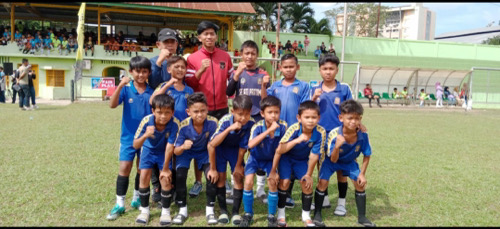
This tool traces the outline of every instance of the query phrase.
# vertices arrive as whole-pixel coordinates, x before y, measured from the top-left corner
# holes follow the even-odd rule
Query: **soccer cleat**
[[[291,198],[287,197],[285,207],[288,208],[294,208],[295,204],[294,200]]]
[[[137,200],[133,200],[131,203],[131,207],[135,209],[138,209],[140,206],[141,205],[140,198],[137,198]]]
[[[375,227],[377,226],[365,217],[358,217],[358,222],[359,224],[364,226],[367,227]]]
[[[215,216],[214,214],[208,214],[210,215],[206,216],[207,220],[207,224],[211,225],[219,223],[218,222],[218,221]]]
[[[343,205],[337,205],[336,209],[335,207],[334,215],[339,216],[346,216],[347,211],[346,210],[345,206]]]
[[[315,227],[316,226],[311,219],[307,219],[303,221],[305,226],[308,227]]]
[[[282,218],[278,219],[278,221],[277,226],[280,227],[287,227],[287,224],[285,218]]]
[[[197,197],[200,193],[201,192],[203,187],[202,188],[202,183],[197,181],[196,180],[193,186],[190,190],[189,193],[190,197]]]
[[[174,224],[180,225],[184,224],[185,220],[186,222],[187,217],[181,214],[177,214],[174,218],[172,222]]]
[[[242,218],[241,223],[240,221],[239,227],[249,227],[251,224],[253,220],[253,218],[252,214],[248,213],[245,213]]]
[[[125,213],[125,207],[121,207],[117,204],[116,204],[107,216],[107,219],[110,220],[114,220],[118,218],[121,214]]]
[[[137,216],[136,221],[137,224],[146,225],[148,223],[149,219],[149,214],[145,213],[141,213]]]
[[[234,225],[236,225],[236,226],[240,224],[242,220],[242,217],[239,215],[233,215],[231,219],[231,223]]]
[[[170,226],[172,221],[170,214],[165,214],[161,215],[159,224],[161,225],[159,226]]]
[[[219,216],[218,221],[219,223],[224,224],[225,224],[229,223],[229,219],[228,214],[224,213],[223,213]]]
[[[321,213],[316,213],[314,216],[313,223],[314,223],[316,227],[325,227],[325,225],[322,219]]]
[[[274,215],[270,214],[267,217],[268,223],[268,227],[276,227],[278,226],[276,217]]]

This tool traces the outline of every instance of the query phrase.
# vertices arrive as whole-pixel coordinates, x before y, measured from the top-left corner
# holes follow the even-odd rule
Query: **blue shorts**
[[[176,156],[176,164],[175,169],[182,168],[190,168],[191,160],[194,159],[197,161],[198,168],[201,172],[204,164],[209,164],[208,153],[207,151],[203,152],[196,153],[188,152],[184,152],[183,154],[179,155]]]
[[[250,153],[250,155],[248,158],[246,163],[244,172],[245,176],[256,173],[259,169],[265,171],[267,176],[269,176],[270,171],[271,172],[273,160],[259,161],[253,157]]]
[[[225,147],[216,147],[216,164],[217,172],[221,173],[225,173],[227,169],[227,163],[229,162],[231,169],[233,173],[237,162],[239,150],[239,148],[235,148],[233,147],[229,148]],[[244,167],[244,162],[243,165]]]
[[[140,149],[134,149],[132,144],[126,144],[120,143],[119,160],[122,161],[133,161],[135,156],[137,155],[138,158],[140,158]]]
[[[304,160],[296,160],[291,158],[286,155],[282,155],[280,159],[278,170],[279,175],[280,179],[291,179],[292,172],[296,179],[300,180],[307,172],[308,166],[308,159]]]
[[[356,181],[360,173],[359,166],[357,162],[355,161],[351,161],[353,162],[347,164],[333,163],[329,158],[325,158],[321,166],[319,174],[319,178],[325,180],[329,180],[332,174],[341,169],[343,176],[349,176],[352,180]]]
[[[147,149],[143,148],[143,149],[140,156],[139,169],[149,169],[153,168],[154,164],[158,164],[157,165],[160,171],[164,168],[163,167],[165,160],[165,153],[163,152],[153,152]],[[172,159],[169,164],[169,169],[172,170]]]

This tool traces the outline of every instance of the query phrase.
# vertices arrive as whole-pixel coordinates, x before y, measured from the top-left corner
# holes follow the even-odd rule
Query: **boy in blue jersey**
[[[340,61],[337,56],[330,54],[325,54],[320,57],[319,62],[319,71],[323,81],[317,86],[312,89],[312,101],[319,103],[321,117],[318,124],[325,128],[326,132],[328,133],[333,129],[341,125],[339,118],[340,112],[340,104],[347,100],[352,99],[351,89],[347,84],[341,83],[335,79]],[[342,175],[342,171],[337,171],[337,175],[339,195],[338,204],[334,212],[335,215],[342,216],[346,216],[345,202],[346,204],[345,198],[348,187],[347,178]],[[326,188],[323,208],[330,208],[330,202],[328,196],[328,190]],[[314,208],[317,207],[313,203]]]
[[[123,110],[121,130],[119,161],[120,161],[119,172],[116,183],[116,192],[117,200],[115,205],[107,217],[108,220],[115,220],[117,217],[125,212],[125,198],[129,182],[129,177],[133,164],[134,157],[137,155],[136,165],[139,166],[139,160],[140,150],[135,149],[133,146],[134,135],[141,121],[146,115],[151,114],[151,107],[149,103],[150,97],[154,91],[145,83],[150,72],[151,64],[147,58],[140,56],[131,58],[129,65],[129,73],[134,77],[132,82],[128,76],[123,77],[120,83],[113,94],[110,99],[110,107],[114,108],[123,103]],[[138,170],[135,179],[135,188],[133,198],[131,205],[134,208],[138,208],[140,204],[139,195],[139,183],[140,175]]]
[[[264,119],[256,123],[252,128],[248,146],[250,153],[245,166],[245,177],[243,197],[243,201],[245,213],[239,227],[247,227],[251,224],[253,216],[253,186],[254,176],[258,170],[262,170],[269,175],[271,172],[272,164],[275,152],[283,135],[285,134],[287,127],[286,122],[279,119],[280,113],[281,103],[279,99],[273,96],[268,96],[260,102],[261,111],[260,113]],[[278,201],[277,184],[269,184],[268,207],[268,226],[273,227],[277,227],[277,222],[275,217],[276,211],[276,206]],[[269,180],[271,183],[273,180]]]
[[[232,73],[227,87],[226,94],[228,96],[233,96],[236,92],[236,96],[241,95],[247,95],[251,97],[253,106],[252,105],[251,115],[255,122],[262,120],[259,104],[261,100],[261,95],[264,94],[269,84],[269,74],[263,69],[257,67],[257,59],[259,51],[258,46],[253,40],[246,40],[241,46],[242,62],[239,63],[237,70]],[[257,197],[263,200],[266,198],[266,194],[264,190],[265,182],[265,173],[260,169],[257,173]]]
[[[43,49],[41,50],[41,54],[43,54],[43,50],[46,49],[47,51],[47,55],[50,55],[50,51],[52,47],[52,41],[49,37],[49,34],[48,36],[47,34],[45,39],[43,39]]]
[[[209,164],[207,147],[209,140],[217,128],[217,119],[208,115],[208,107],[205,95],[200,92],[191,94],[187,99],[188,108],[186,111],[190,117],[181,122],[181,123],[175,144],[174,153],[176,156],[176,182],[175,186],[176,192],[176,202],[179,207],[179,212],[172,221],[175,224],[183,224],[188,216],[186,198],[187,191],[186,184],[188,171],[192,159],[198,160],[198,168],[205,172],[207,201],[206,208],[206,215],[208,224],[216,224],[217,220],[214,215],[215,195],[216,191],[217,171],[209,172]]]
[[[367,227],[372,227],[376,225],[365,217],[366,209],[366,193],[365,195],[366,180],[365,176],[366,172],[372,152],[367,133],[364,133],[358,130],[362,118],[363,108],[359,103],[353,100],[347,100],[341,104],[341,113],[339,117],[342,125],[332,130],[328,136],[328,150],[325,158],[321,165],[319,176],[319,180],[315,194],[315,199],[316,207],[314,217],[314,223],[318,226],[324,226],[321,214],[321,203],[323,202],[324,192],[328,186],[329,180],[332,174],[336,171],[341,170],[343,175],[351,178],[355,187],[355,199],[358,211],[358,223]],[[362,152],[364,156],[361,171],[356,159]]]
[[[269,175],[269,180],[273,180],[273,183],[269,182],[270,189],[275,190],[278,183],[278,226],[287,226],[285,218],[285,204],[287,195],[286,191],[289,187],[290,183],[290,178],[292,174],[300,180],[302,191],[302,220],[306,226],[315,226],[309,215],[312,201],[312,187],[313,183],[312,176],[314,168],[324,153],[324,146],[326,138],[326,131],[318,124],[320,117],[320,110],[318,105],[312,101],[307,101],[300,104],[297,117],[299,122],[290,126],[281,140],[274,157],[271,171]],[[274,204],[269,201],[268,205]],[[278,167],[278,174],[275,172]]]
[[[178,119],[173,117],[175,104],[174,99],[168,95],[163,94],[155,97],[151,104],[153,114],[148,115],[143,118],[136,132],[133,143],[134,149],[142,149],[140,157],[139,169],[141,170],[140,177],[139,195],[141,204],[140,208],[141,212],[137,218],[136,223],[144,225],[148,223],[150,216],[149,205],[150,189],[149,184],[153,165],[157,165],[161,171],[161,190],[162,211],[160,219],[160,225],[165,226],[170,225],[171,221],[170,212],[170,205],[172,197],[172,178],[174,175],[171,161],[176,137],[180,123]]]
[[[271,85],[262,96],[263,99],[268,95],[276,96],[282,103],[280,119],[286,121],[288,126],[290,126],[297,122],[296,114],[297,115],[299,104],[310,99],[310,87],[308,83],[296,79],[296,72],[300,69],[300,65],[298,63],[297,57],[292,54],[285,54],[281,59],[280,71],[284,74],[284,79],[276,82]],[[291,194],[295,178],[291,177],[292,182],[288,191],[287,203],[287,207],[294,207],[294,202]]]
[[[239,95],[233,101],[233,106],[230,113],[222,117],[218,124],[218,128],[212,137],[208,145],[208,149],[210,165],[210,172],[214,173],[218,172],[217,187],[217,197],[221,212],[218,222],[225,224],[229,222],[228,213],[226,203],[226,191],[225,187],[227,163],[229,163],[234,179],[234,196],[231,223],[238,226],[242,219],[238,212],[241,204],[243,192],[244,166],[243,158],[248,146],[248,140],[250,135],[250,131],[255,122],[251,117],[252,101],[251,97],[247,95]]]

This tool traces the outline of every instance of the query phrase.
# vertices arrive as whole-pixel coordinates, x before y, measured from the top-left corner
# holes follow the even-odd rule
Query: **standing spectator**
[[[136,39],[138,43],[138,44],[142,44],[143,41],[145,41],[145,38],[142,31],[140,31],[137,38]]]
[[[11,89],[13,93],[12,98],[12,104],[15,104],[16,102],[16,97],[18,94],[20,99],[20,86],[17,84],[19,76],[19,69],[15,69],[13,74],[11,82]]]
[[[158,37],[158,41],[156,41],[156,45],[160,52],[157,56],[153,57],[150,59],[152,67],[151,72],[148,79],[148,84],[155,90],[161,83],[169,81],[171,77],[167,70],[167,59],[176,54],[178,44],[177,33],[173,30],[169,28],[164,28],[159,32]]]
[[[71,48],[73,48],[75,53],[76,53],[78,45],[77,44],[76,40],[71,33],[70,35],[69,33],[69,37],[67,46],[67,50],[70,54],[71,50]]]
[[[266,38],[264,34],[261,41],[261,44],[269,43],[268,42]]]
[[[325,44],[324,43],[323,41],[320,47],[320,51],[321,49],[322,54],[326,54],[327,53]]]
[[[440,82],[436,82],[435,86],[436,92],[436,107],[439,108],[444,106],[442,104],[443,100],[443,88],[441,86]]]
[[[5,84],[6,80],[6,76],[4,72],[4,70],[2,66],[0,66],[0,103],[5,103],[5,94],[6,86]]]
[[[36,79],[36,75],[32,70],[31,66],[30,64],[29,69],[28,75],[29,83],[30,96],[31,102],[32,104],[30,108],[33,109],[38,109],[38,107],[36,104],[35,98],[36,94],[33,82],[33,79]]]
[[[468,94],[467,85],[468,84],[464,83],[463,84],[460,94],[459,98],[461,98],[463,103],[462,104],[463,107],[465,108],[467,105],[467,100],[468,100],[467,96]]]
[[[29,63],[27,59],[22,59],[22,64],[19,68],[19,79],[17,83],[18,83],[21,88],[20,93],[20,97],[19,106],[21,110],[30,110],[29,105],[30,94],[29,83],[29,78],[28,74],[29,70]]]
[[[147,45],[151,45],[156,43],[157,39],[157,37],[155,33],[152,33],[150,36],[149,44]]]
[[[369,104],[370,108],[372,107],[371,102],[372,99],[376,99],[377,101],[377,105],[381,108],[382,106],[380,104],[380,99],[378,95],[373,95],[373,92],[371,88],[370,84],[366,84],[366,86],[364,90],[364,96],[369,99]]]
[[[198,38],[194,36],[196,35],[193,33],[192,34],[191,39],[190,41],[193,46],[197,46],[199,45],[198,43],[200,42]]]
[[[221,41],[220,48],[221,50],[228,51],[228,46],[225,40],[223,38]]]
[[[304,44],[305,48],[305,54],[307,57],[308,53],[308,47],[310,43],[310,40],[306,34],[305,36]]]
[[[89,50],[90,48],[91,52],[91,55],[94,56],[94,44],[92,40],[92,36],[90,36],[89,35],[88,40],[85,45],[85,56],[87,56],[87,50]]]

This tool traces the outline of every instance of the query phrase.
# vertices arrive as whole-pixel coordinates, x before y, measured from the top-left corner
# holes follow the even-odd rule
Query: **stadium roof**
[[[458,31],[445,33],[439,35],[435,37],[435,40],[443,41],[456,42],[468,43],[477,44],[481,44],[483,41],[495,36],[500,35],[500,26],[491,26],[493,27],[488,27],[475,29]]]

